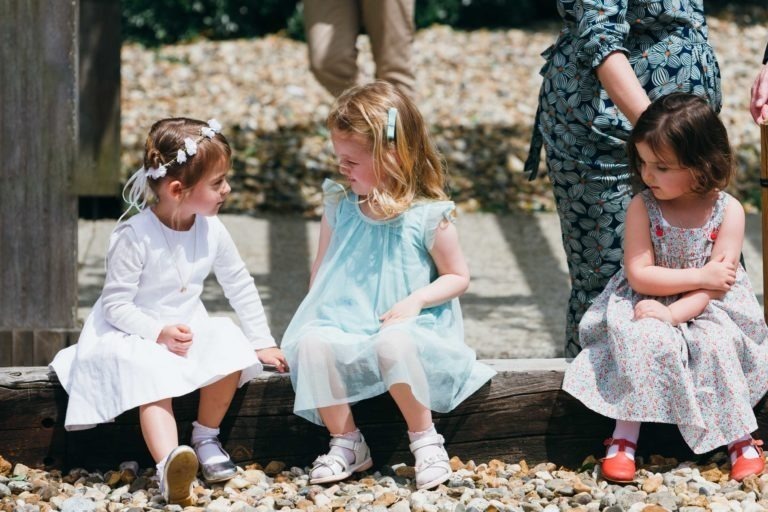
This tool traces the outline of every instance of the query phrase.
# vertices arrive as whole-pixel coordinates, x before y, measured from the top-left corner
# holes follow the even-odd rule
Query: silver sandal
[[[199,449],[203,446],[211,444],[215,444],[221,452],[228,457],[226,461],[214,463],[200,463],[201,472],[203,477],[207,483],[213,483],[225,481],[234,477],[237,473],[237,468],[231,459],[229,455],[223,448],[220,441],[217,437],[210,437],[202,440],[192,445],[200,460],[199,453]]]

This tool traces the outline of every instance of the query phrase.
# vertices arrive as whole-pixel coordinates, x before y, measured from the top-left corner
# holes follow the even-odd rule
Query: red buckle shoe
[[[737,481],[741,481],[748,476],[753,475],[758,476],[762,474],[765,468],[765,460],[762,448],[763,442],[760,440],[750,439],[736,443],[728,448],[729,456],[738,450],[738,455],[735,462],[732,464],[730,477]],[[760,455],[756,458],[747,458],[743,456],[744,449],[750,446],[754,446]]]
[[[607,480],[617,483],[633,483],[636,469],[635,461],[629,457],[624,453],[628,447],[636,451],[637,445],[625,439],[619,439],[609,438],[604,441],[604,445],[607,447],[614,445],[618,445],[618,451],[614,457],[601,459],[601,468],[602,476]]]

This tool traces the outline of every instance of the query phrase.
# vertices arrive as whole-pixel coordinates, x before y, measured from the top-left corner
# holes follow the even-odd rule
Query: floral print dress
[[[582,318],[579,337],[584,348],[566,370],[563,389],[600,414],[618,420],[677,424],[686,442],[695,453],[705,453],[758,429],[752,408],[768,390],[768,328],[744,268],[740,264],[735,283],[721,300],[712,300],[701,314],[690,321],[677,326],[652,318],[633,321],[635,304],[648,297],[634,293],[621,268]],[[721,191],[709,220],[703,227],[690,229],[671,226],[664,220],[657,202],[649,191],[643,191],[643,199],[649,214],[651,236],[656,264],[670,268],[691,268],[704,266],[709,258],[730,196]],[[653,298],[667,305],[678,299],[677,295]]]
[[[557,6],[564,23],[556,43],[542,54],[547,60],[541,71],[543,79],[529,157],[524,168],[536,177],[542,144],[545,148],[548,173],[553,185],[572,286],[567,315],[565,356],[572,357],[579,353],[578,326],[580,318],[621,264],[624,216],[631,197],[630,175],[624,146],[632,126],[610,99],[597,78],[595,70],[609,54],[618,51],[626,54],[637,77],[651,100],[675,91],[688,92],[704,96],[718,112],[721,102],[719,69],[712,49],[708,43],[702,0],[558,0]]]

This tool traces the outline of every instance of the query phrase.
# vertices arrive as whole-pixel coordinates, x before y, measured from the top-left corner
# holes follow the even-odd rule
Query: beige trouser
[[[414,10],[415,0],[304,0],[304,19],[309,51],[310,68],[317,79],[332,95],[337,96],[347,88],[359,82],[356,40],[363,27],[369,36],[376,68],[376,78],[392,82],[413,99],[414,77],[411,59],[415,28],[414,23]]]

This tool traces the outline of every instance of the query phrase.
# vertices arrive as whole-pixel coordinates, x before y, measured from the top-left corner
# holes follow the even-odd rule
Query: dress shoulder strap
[[[650,223],[652,227],[662,224],[662,219],[663,219],[660,208],[650,189],[645,189],[640,194],[646,207],[648,214]]]
[[[718,197],[713,208],[713,210],[707,225],[710,228],[718,230],[724,218],[726,207],[731,197],[729,194],[723,191],[718,191]]]

